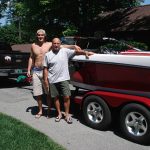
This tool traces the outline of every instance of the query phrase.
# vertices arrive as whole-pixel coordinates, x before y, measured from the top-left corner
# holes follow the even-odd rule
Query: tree
[[[123,8],[137,6],[144,0],[70,0],[63,0],[65,1],[59,0],[2,0],[0,1],[4,4],[0,7],[0,11],[4,10],[4,9],[8,8],[5,3],[9,2],[10,3],[9,8],[9,12],[8,17],[10,20],[11,24],[14,24],[18,30],[18,37],[20,41],[25,41],[32,42],[34,38],[35,34],[34,36],[35,31],[39,28],[44,28],[48,33],[48,37],[51,38],[56,35],[61,36],[63,32],[71,28],[68,26],[74,26],[77,30],[78,28],[78,34],[83,35],[90,35],[92,31],[90,24],[96,16],[100,13],[104,11],[114,10],[118,8]],[[22,35],[27,35],[25,36]]]
[[[0,18],[4,17],[4,12],[6,9],[8,4],[8,0],[0,0]]]
[[[7,41],[7,42],[12,44],[15,43],[21,43],[25,41],[20,41],[20,39],[18,37],[18,33],[16,32],[17,30],[16,26],[12,24],[11,25],[7,25],[3,27],[0,27],[0,32],[1,36],[0,37],[0,41]]]

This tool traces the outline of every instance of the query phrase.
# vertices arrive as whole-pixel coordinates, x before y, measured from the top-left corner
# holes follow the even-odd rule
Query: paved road
[[[69,150],[150,150],[150,146],[145,146],[133,143],[121,137],[121,135],[113,129],[109,131],[100,131],[92,129],[83,124],[81,120],[79,119],[81,115],[73,116],[73,124],[69,125],[63,120],[62,120],[58,123],[55,122],[55,111],[53,108],[52,114],[52,118],[48,119],[44,116],[39,119],[35,119],[34,116],[37,110],[37,104],[35,100],[32,95],[32,86],[26,86],[18,87],[15,82],[11,80],[9,81],[0,81],[0,112],[7,114],[16,118],[49,136],[51,138],[68,149]],[[44,105],[43,106],[43,107],[46,111],[47,107],[48,106]]]

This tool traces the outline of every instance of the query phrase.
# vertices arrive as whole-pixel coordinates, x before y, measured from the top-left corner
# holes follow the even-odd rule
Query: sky
[[[144,3],[141,5],[145,5],[150,4],[150,0],[144,0]]]
[[[6,22],[6,18],[2,18],[1,20],[0,18],[0,26],[4,25]],[[145,2],[140,5],[145,5],[150,4],[150,0],[145,0],[143,1]]]

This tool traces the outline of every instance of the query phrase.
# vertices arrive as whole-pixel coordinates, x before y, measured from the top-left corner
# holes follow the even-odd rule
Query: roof
[[[135,30],[141,31],[145,31],[150,30],[150,5],[143,5],[145,6],[133,7],[134,8],[119,9],[114,11],[106,12],[99,14],[95,19],[95,20],[100,26],[101,28],[101,24],[105,29],[105,26],[108,30],[109,29],[114,32],[117,31],[137,31]]]
[[[12,48],[12,50],[17,51],[26,52],[30,52],[31,48],[31,45],[33,44],[16,44],[11,46]]]

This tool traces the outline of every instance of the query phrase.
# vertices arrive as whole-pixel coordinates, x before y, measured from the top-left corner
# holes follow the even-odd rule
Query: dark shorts
[[[58,96],[71,96],[71,92],[69,86],[69,82],[67,81],[63,81],[61,82],[50,84],[50,89],[51,97],[54,98]]]

